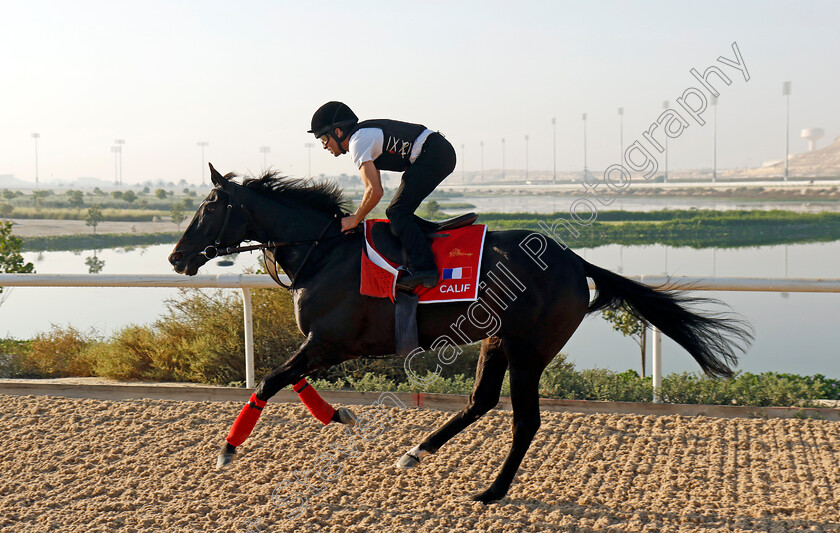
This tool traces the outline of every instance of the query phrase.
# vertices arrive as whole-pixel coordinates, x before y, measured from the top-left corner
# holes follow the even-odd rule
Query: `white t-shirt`
[[[382,147],[384,143],[384,134],[382,129],[372,127],[357,130],[350,138],[348,151],[357,169],[361,167],[364,162],[372,161],[379,157],[382,153]],[[433,131],[426,128],[417,138],[414,143],[409,159],[409,163],[414,163],[421,153],[423,145],[426,139]]]

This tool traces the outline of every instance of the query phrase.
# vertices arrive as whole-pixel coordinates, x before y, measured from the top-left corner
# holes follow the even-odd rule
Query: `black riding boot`
[[[394,227],[395,221],[391,220],[392,228],[399,230],[397,234],[408,256],[408,274],[397,280],[397,287],[402,290],[412,290],[421,284],[427,288],[432,288],[438,283],[439,274],[434,259],[429,241],[411,217],[406,217],[409,219],[396,222],[396,228]]]
[[[423,201],[454,169],[456,160],[455,151],[449,142],[439,133],[432,133],[425,141],[421,154],[414,163],[409,166],[403,175],[400,186],[386,212],[391,224],[391,232],[399,238],[408,256],[408,275],[397,281],[398,289],[411,290],[422,284],[426,288],[433,288],[438,282],[438,271],[434,261],[429,241],[414,219],[414,213]]]

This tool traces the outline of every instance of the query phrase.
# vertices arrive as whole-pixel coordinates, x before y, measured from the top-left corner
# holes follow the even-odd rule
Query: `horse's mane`
[[[267,171],[258,178],[244,178],[242,183],[244,187],[260,192],[279,200],[286,200],[301,204],[316,210],[333,214],[339,214],[350,211],[350,201],[343,196],[343,192],[336,183],[328,181],[318,182],[311,179],[300,179],[283,176],[274,171]]]

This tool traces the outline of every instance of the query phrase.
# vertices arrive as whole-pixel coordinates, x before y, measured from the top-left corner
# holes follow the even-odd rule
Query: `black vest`
[[[417,137],[427,128],[422,125],[386,119],[375,119],[359,122],[351,131],[350,135],[363,128],[377,128],[383,130],[383,143],[381,155],[373,161],[375,167],[380,170],[397,171],[401,172],[406,170],[410,164],[409,159]]]

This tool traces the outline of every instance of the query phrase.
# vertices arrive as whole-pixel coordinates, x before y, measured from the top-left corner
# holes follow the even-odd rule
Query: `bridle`
[[[226,255],[233,252],[229,252],[222,254],[218,254],[218,246],[220,245],[221,239],[228,224],[233,207],[233,194],[219,187],[214,188],[218,192],[222,192],[228,195],[229,200],[227,204],[225,216],[223,224],[213,245],[209,245],[200,253],[204,255],[209,259],[212,259],[221,255]]]
[[[274,280],[285,289],[293,290],[298,276],[308,261],[312,253],[322,240],[335,238],[344,235],[340,232],[335,235],[325,237],[326,232],[335,220],[345,215],[336,213],[329,219],[317,238],[294,241],[275,241],[254,245],[241,246],[237,245],[219,249],[220,242],[229,222],[230,216],[234,206],[233,192],[225,190],[216,186],[215,190],[226,194],[228,198],[224,222],[213,245],[209,245],[199,253],[210,259],[247,251],[262,250],[304,244],[311,244],[303,259],[291,277],[291,283],[287,285],[274,276]],[[243,203],[239,205],[248,220],[253,218]]]

